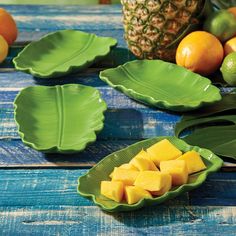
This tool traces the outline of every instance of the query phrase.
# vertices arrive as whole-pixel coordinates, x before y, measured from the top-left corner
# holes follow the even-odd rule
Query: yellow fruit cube
[[[126,202],[127,200],[128,204],[132,204],[136,203],[142,199],[145,198],[152,198],[152,195],[147,191],[140,187],[136,186],[126,186],[125,189],[125,194]]]
[[[133,165],[129,163],[124,163],[126,164],[123,164],[117,168],[120,168],[130,170],[137,170],[135,171],[139,170]]]
[[[133,185],[133,184],[137,177],[139,173],[139,171],[134,170],[130,170],[119,168],[115,168],[113,173],[112,180],[113,181],[119,181],[123,182],[124,185]]]
[[[171,175],[166,175],[162,178],[165,178],[165,185],[160,189],[162,190],[156,191],[151,192],[151,194],[156,196],[160,196],[164,194],[170,190],[172,186],[172,179]]]
[[[159,191],[165,186],[166,176],[166,175],[170,175],[167,173],[163,173],[155,171],[144,171],[140,172],[134,183],[135,186],[138,186],[148,191]]]
[[[142,150],[130,161],[130,165],[131,164],[137,168],[138,170],[143,171],[148,170],[159,171],[155,164],[154,163],[151,159],[147,152],[146,152],[143,150]]]
[[[124,186],[122,182],[114,181],[101,181],[101,188],[100,190],[101,194],[108,198],[113,200],[117,202],[121,202],[122,198],[123,198],[124,190]]]
[[[167,161],[162,161],[160,164],[160,171],[163,172],[168,173],[171,175],[172,179],[172,185],[176,186],[181,185],[187,183],[188,177],[188,172],[186,162],[183,160],[171,160]]]
[[[138,170],[136,167],[128,163],[126,163],[121,165],[118,167],[116,167],[113,169],[118,168],[130,170]],[[114,170],[113,170],[109,176],[111,178],[112,178]]]
[[[169,140],[165,139],[164,139],[159,142],[153,145],[147,149],[147,152],[150,156],[153,162],[158,166],[159,166],[160,162],[163,161],[172,160],[177,158],[182,155],[182,152],[173,145]]]
[[[206,166],[202,160],[201,156],[196,151],[192,150],[187,152],[178,158],[176,159],[179,160],[184,160],[186,163],[188,171],[188,174],[190,174],[206,169]]]

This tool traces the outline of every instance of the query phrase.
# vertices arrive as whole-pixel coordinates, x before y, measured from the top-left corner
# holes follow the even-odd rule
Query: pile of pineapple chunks
[[[163,139],[145,150],[141,150],[130,162],[114,168],[113,172],[110,175],[111,181],[101,181],[101,194],[108,198],[118,202],[125,200],[128,204],[134,204],[145,198],[151,198],[162,195],[169,191],[174,186],[179,186],[188,183],[188,175],[206,169],[206,167],[199,154],[194,150],[183,153],[177,148],[167,139]]]

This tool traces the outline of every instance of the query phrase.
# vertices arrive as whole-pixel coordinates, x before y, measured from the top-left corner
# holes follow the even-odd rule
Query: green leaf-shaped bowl
[[[222,165],[223,161],[213,153],[209,150],[200,148],[195,146],[191,146],[182,140],[175,137],[155,137],[157,138],[148,139],[134,144],[126,148],[119,151],[113,153],[109,155],[102,160],[95,166],[88,171],[88,173],[78,179],[78,193],[85,197],[90,199],[104,210],[111,212],[125,211],[129,211],[134,210],[140,208],[144,206],[152,205],[156,205],[173,198],[183,193],[191,190],[198,187],[204,182],[206,178],[209,173],[217,171]],[[137,204],[129,205],[126,202],[118,203],[105,197],[100,194],[100,182],[103,180],[110,180],[109,175],[115,167],[128,162],[143,148],[145,149],[165,138],[166,138],[173,144],[177,147],[184,152],[191,150],[195,150],[202,156],[203,160],[207,167],[207,169],[203,171],[190,175],[188,183],[181,186],[172,188],[170,191],[159,197],[154,198],[150,199],[141,199]]]
[[[17,96],[14,102],[14,109],[15,120],[18,126],[18,130],[23,142],[36,150],[46,152],[54,152],[69,153],[83,150],[87,144],[96,141],[96,132],[100,131],[103,127],[103,123],[104,117],[103,113],[106,109],[106,103],[101,99],[99,91],[92,87],[75,84],[68,84],[61,86],[42,86],[28,87],[22,90]]]
[[[100,78],[111,86],[121,91],[132,98],[143,103],[161,108],[176,111],[186,111],[195,109],[205,104],[209,104],[220,100],[221,98],[220,92],[218,88],[212,85],[210,80],[175,64],[170,63],[159,60],[144,60],[140,61],[132,61],[113,69],[109,69],[105,70],[100,73]]]
[[[86,68],[109,53],[111,47],[117,45],[117,40],[109,37],[99,37],[93,34],[72,30],[61,30],[47,35],[40,39],[39,41],[33,42],[26,46],[13,60],[16,69],[31,74],[36,77],[45,78],[53,78],[81,70]]]

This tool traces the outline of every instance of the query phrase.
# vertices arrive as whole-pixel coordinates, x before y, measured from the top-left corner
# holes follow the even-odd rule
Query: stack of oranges
[[[15,22],[13,18],[5,9],[1,8],[0,9],[0,63],[7,57],[9,46],[12,45],[15,40],[16,40],[18,33],[17,27]]]
[[[227,67],[226,63],[229,59],[227,57],[232,57],[231,53],[235,53],[234,58],[236,58],[236,7],[225,10],[221,10],[210,15],[204,24],[204,31],[196,31],[191,33],[184,38],[183,38],[178,47],[176,53],[176,63],[192,71],[200,74],[206,76],[211,74],[221,67],[221,71],[226,82],[231,85],[236,85],[236,81],[233,83],[228,81],[228,79],[225,79],[225,67]],[[231,65],[233,60],[230,60]],[[236,60],[234,65],[236,66]],[[236,73],[236,68],[234,70]]]

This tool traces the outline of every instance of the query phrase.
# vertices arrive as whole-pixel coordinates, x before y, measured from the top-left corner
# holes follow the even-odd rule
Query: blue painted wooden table
[[[11,49],[9,56],[0,69],[0,230],[0,235],[121,235],[236,235],[236,174],[235,163],[226,163],[220,172],[211,175],[205,183],[199,188],[183,195],[162,205],[133,212],[110,214],[104,212],[87,200],[77,195],[76,190],[78,177],[83,174],[103,157],[112,152],[142,139],[162,135],[173,135],[173,129],[176,123],[180,119],[179,115],[150,108],[135,102],[121,93],[114,90],[98,79],[98,72],[104,68],[118,65],[133,58],[127,49],[122,35],[121,6],[92,6],[88,7],[74,6],[3,6],[13,14],[18,24],[20,34],[16,43]],[[84,152],[69,155],[51,154],[45,155],[23,145],[19,137],[13,117],[13,101],[17,93],[26,86],[43,84],[50,85],[55,83],[34,79],[29,75],[14,70],[11,60],[27,43],[40,37],[45,34],[60,29],[78,29],[102,35],[115,37],[120,45],[104,60],[82,73],[69,76],[63,79],[56,80],[57,84],[70,83],[78,83],[93,86],[99,89],[109,108],[106,114],[104,130],[99,134],[97,142],[91,145]]]

